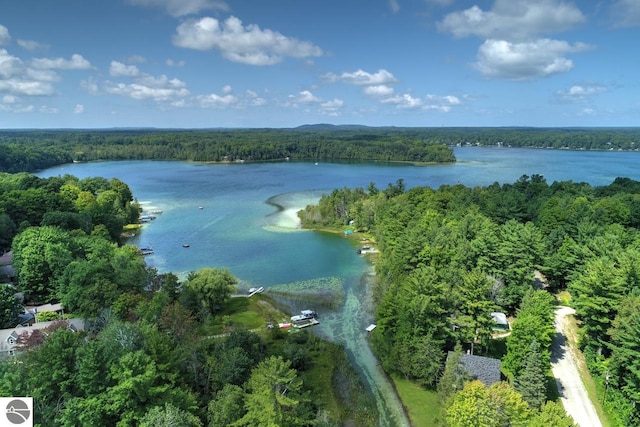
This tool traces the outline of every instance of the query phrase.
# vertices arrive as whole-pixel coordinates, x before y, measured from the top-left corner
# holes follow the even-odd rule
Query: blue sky
[[[79,128],[146,127],[208,128],[223,127],[292,127],[309,123],[357,124],[385,126],[640,126],[640,55],[640,0],[593,1],[527,0],[462,1],[458,0],[99,0],[19,0],[0,5],[0,128]]]

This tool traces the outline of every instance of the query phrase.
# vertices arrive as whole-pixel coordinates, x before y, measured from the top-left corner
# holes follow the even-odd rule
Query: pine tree
[[[514,386],[531,408],[538,409],[546,402],[546,382],[545,367],[541,355],[538,343],[534,340],[530,346],[529,351],[524,360],[519,374],[514,381]]]

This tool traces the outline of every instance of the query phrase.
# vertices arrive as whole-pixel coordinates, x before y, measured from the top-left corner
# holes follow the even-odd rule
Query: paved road
[[[556,336],[553,341],[552,346],[552,370],[560,393],[562,404],[567,412],[575,421],[581,427],[603,427],[591,402],[579,375],[574,355],[567,343],[567,338],[565,334],[565,329],[568,322],[567,316],[575,314],[575,310],[568,307],[557,307],[555,320]]]

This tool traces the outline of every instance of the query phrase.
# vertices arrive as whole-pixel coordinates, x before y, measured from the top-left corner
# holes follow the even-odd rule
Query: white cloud
[[[146,58],[140,55],[132,55],[127,58],[127,62],[132,63],[146,63]]]
[[[335,97],[333,100],[327,101],[320,104],[322,114],[323,113],[334,117],[339,115],[340,108],[344,105],[344,101]]]
[[[411,109],[420,108],[423,104],[422,99],[416,98],[409,94],[403,94],[383,99],[381,102],[385,104],[393,104],[398,108],[407,109]]]
[[[190,95],[190,93],[186,88],[164,87],[153,87],[138,83],[127,84],[121,83],[115,83],[107,81],[104,86],[104,90],[106,93],[129,97],[133,99],[140,100],[167,101],[171,101],[177,98],[185,97]]]
[[[11,39],[8,29],[4,26],[0,24],[0,45],[5,45],[9,43]]]
[[[232,87],[230,85],[226,85],[222,88],[222,92],[225,94],[231,93],[232,91]]]
[[[485,11],[476,5],[463,11],[450,13],[443,20],[437,24],[439,30],[450,33],[457,37],[476,36],[487,39],[497,39],[513,41],[521,41],[566,30],[584,22],[585,18],[581,11],[574,5],[560,0],[496,0],[491,10]]]
[[[389,0],[389,5],[391,9],[394,14],[399,12],[400,8],[400,6],[398,2],[398,0]]]
[[[612,14],[614,21],[614,26],[619,27],[640,27],[640,1],[636,0],[617,0],[612,5]]]
[[[491,39],[484,42],[478,50],[478,60],[475,67],[487,77],[496,78],[503,78],[515,80],[524,80],[538,78],[568,71],[573,68],[573,62],[563,56],[567,54],[584,51],[592,48],[584,43],[577,43],[572,45],[565,41],[542,39],[530,42],[514,43],[502,40],[495,40]]]
[[[607,88],[605,86],[597,85],[574,85],[566,90],[562,90],[557,92],[557,96],[559,100],[563,101],[572,102],[585,102],[594,95],[606,92]]]
[[[33,67],[40,69],[53,69],[76,70],[82,70],[91,69],[92,65],[81,55],[77,54],[73,54],[70,60],[67,60],[63,58],[56,58],[52,59],[48,58],[37,58],[32,60]]]
[[[111,61],[109,70],[109,74],[113,77],[135,77],[140,75],[139,69],[134,65],[127,65],[122,63],[118,61]]]
[[[46,106],[47,105],[42,105],[39,110],[41,113],[50,114],[56,114],[59,112],[58,108]]]
[[[422,109],[429,110],[435,110],[443,112],[449,112],[453,106],[461,105],[460,99],[455,96],[449,95],[441,96],[429,94],[425,97],[426,103]]]
[[[94,78],[89,78],[89,79],[81,81],[80,84],[81,88],[82,88],[88,93],[92,95],[99,95],[100,91],[98,83],[96,82]]]
[[[331,73],[325,75],[324,78],[329,81],[334,82],[340,81],[351,84],[362,86],[374,86],[389,85],[397,82],[397,81],[393,74],[385,69],[381,69],[374,73],[370,73],[359,69],[354,72],[345,72],[339,75]]]
[[[201,50],[208,50],[215,49],[220,51],[223,57],[229,60],[250,65],[272,65],[280,62],[286,57],[299,58],[320,57],[323,53],[321,49],[311,43],[284,36],[278,32],[267,29],[262,29],[256,25],[250,25],[244,26],[238,18],[232,16],[222,22],[208,16],[198,20],[189,20],[179,25],[173,38],[173,44],[180,47]]]
[[[167,66],[174,67],[182,67],[187,64],[186,63],[184,60],[176,61],[170,58],[165,61],[165,62]]]
[[[18,105],[10,105],[0,104],[0,111],[15,113],[30,113],[34,111],[35,107],[32,105],[24,105],[26,106]]]
[[[233,105],[238,103],[238,98],[232,94],[228,94],[221,96],[213,93],[208,95],[203,95],[195,97],[195,99],[198,105],[203,108],[222,108],[229,107]]]
[[[144,6],[149,6],[163,8],[170,16],[178,17],[192,14],[196,14],[203,10],[210,10],[215,9],[228,11],[228,6],[224,1],[212,0],[128,0],[130,4]]]
[[[76,114],[80,114],[84,113],[85,108],[83,104],[76,104],[73,110],[73,113]]]
[[[35,70],[26,66],[21,59],[8,53],[5,49],[0,49],[0,93],[11,95],[24,95],[28,96],[51,95],[55,92],[51,83],[59,79],[54,72],[46,70]]]
[[[17,102],[18,100],[18,98],[12,95],[4,95],[2,99],[2,103],[7,104],[13,104]]]
[[[394,93],[394,89],[392,87],[385,85],[376,85],[372,86],[367,86],[363,89],[364,93],[370,96],[378,97],[385,96],[389,96]]]
[[[316,103],[321,102],[321,99],[312,94],[310,91],[306,90],[305,91],[301,91],[296,97],[292,96],[297,103]]]
[[[17,44],[22,48],[29,51],[43,50],[48,49],[49,46],[38,42],[37,41],[29,40],[18,39]]]

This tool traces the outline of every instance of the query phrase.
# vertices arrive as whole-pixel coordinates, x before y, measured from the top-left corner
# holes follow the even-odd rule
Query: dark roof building
[[[501,381],[501,374],[500,369],[501,361],[498,359],[467,354],[462,354],[460,359],[471,379],[475,380],[479,380],[488,387],[497,382]],[[453,352],[449,351],[447,356],[447,360],[451,356]]]

